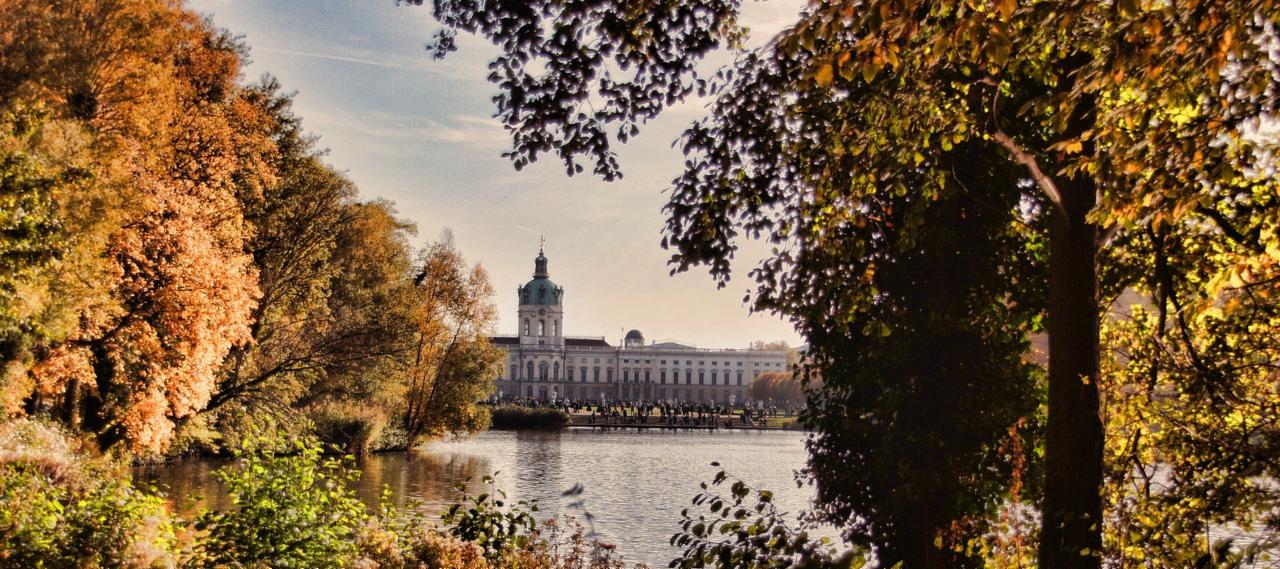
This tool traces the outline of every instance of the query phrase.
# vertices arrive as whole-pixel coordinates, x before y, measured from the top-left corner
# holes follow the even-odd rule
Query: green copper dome
[[[537,305],[558,306],[562,304],[563,289],[550,280],[547,268],[547,259],[541,250],[535,261],[535,271],[532,280],[518,289],[519,305]]]

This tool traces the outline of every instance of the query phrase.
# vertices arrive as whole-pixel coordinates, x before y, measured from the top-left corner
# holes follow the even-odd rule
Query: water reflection
[[[774,490],[776,502],[782,510],[795,513],[806,507],[813,494],[812,487],[796,488],[793,471],[802,467],[805,459],[802,434],[791,432],[643,432],[567,430],[561,431],[491,432],[466,440],[436,442],[419,451],[371,456],[359,463],[364,474],[356,486],[357,495],[372,508],[377,506],[384,486],[390,489],[392,501],[401,507],[414,500],[430,513],[440,512],[460,497],[454,483],[463,483],[469,495],[483,492],[481,477],[497,472],[497,485],[513,500],[538,500],[541,518],[563,512],[583,518],[576,502],[592,514],[598,537],[615,544],[627,559],[661,567],[678,552],[667,544],[679,521],[679,514],[704,480],[709,480],[716,470],[708,464],[717,460],[730,472],[757,486]],[[194,461],[141,469],[139,477],[166,490],[180,510],[188,513],[205,507],[229,508],[229,500],[210,474],[226,462]],[[579,483],[583,488],[582,495],[566,499],[561,493]]]
[[[540,507],[551,512],[560,511],[559,500],[562,490],[566,487],[562,477],[561,431],[520,431],[515,434],[515,451],[516,467],[514,473],[515,485],[513,496],[526,500],[537,500]],[[500,472],[498,480],[502,480]]]
[[[455,484],[462,483],[468,493],[476,493],[482,476],[491,472],[488,459],[482,456],[456,453],[437,454],[421,451],[403,453],[390,453],[368,457],[360,461],[362,476],[356,487],[356,493],[361,500],[371,506],[379,504],[384,488],[389,489],[391,501],[400,508],[412,502],[418,502],[429,511],[440,511],[460,498],[462,494],[455,488]]]

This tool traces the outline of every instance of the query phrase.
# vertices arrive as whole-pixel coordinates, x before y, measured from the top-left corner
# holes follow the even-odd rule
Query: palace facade
[[[750,398],[748,388],[754,378],[766,371],[787,371],[787,354],[785,350],[703,349],[675,342],[647,343],[641,331],[630,330],[618,345],[612,345],[603,337],[564,336],[563,332],[564,290],[550,279],[545,254],[540,249],[532,280],[518,288],[518,334],[492,337],[494,344],[507,352],[506,364],[496,386],[502,398],[511,398],[632,401],[684,401],[721,404],[744,403]]]

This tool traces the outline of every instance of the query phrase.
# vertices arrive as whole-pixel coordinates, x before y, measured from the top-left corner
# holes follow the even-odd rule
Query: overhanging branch
[[[1025,151],[1014,140],[1001,130],[997,129],[992,134],[993,138],[1012,155],[1015,161],[1025,166],[1030,173],[1032,178],[1055,206],[1060,210],[1064,209],[1062,195],[1052,178],[1047,175],[1041,170],[1035,157]]]

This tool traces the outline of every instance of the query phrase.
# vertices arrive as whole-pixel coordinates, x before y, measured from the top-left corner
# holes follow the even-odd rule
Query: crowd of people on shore
[[[530,398],[505,398],[495,403],[533,408],[556,408],[576,419],[592,425],[696,427],[756,427],[767,426],[769,418],[795,416],[802,408],[790,402],[763,402],[749,401],[739,404],[718,404],[714,402],[668,401],[612,401],[563,399],[545,400]]]

